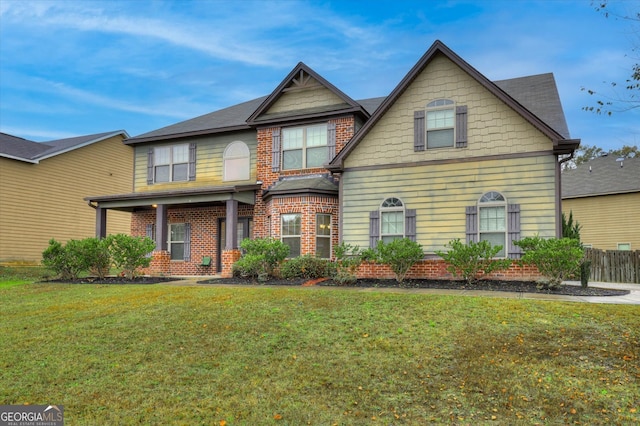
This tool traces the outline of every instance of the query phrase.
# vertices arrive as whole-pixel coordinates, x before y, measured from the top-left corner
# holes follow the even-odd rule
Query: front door
[[[218,238],[217,257],[217,272],[221,272],[222,268],[221,261],[221,255],[226,245],[226,220],[223,218],[219,219],[218,230],[219,240]],[[239,245],[243,239],[251,237],[253,230],[253,223],[252,218],[244,217],[246,218],[238,218],[237,229],[237,239]]]

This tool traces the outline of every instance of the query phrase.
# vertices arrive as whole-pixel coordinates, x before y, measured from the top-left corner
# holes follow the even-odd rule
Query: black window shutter
[[[507,246],[508,250],[507,252],[509,257],[513,259],[520,259],[522,252],[520,247],[514,244],[514,242],[520,240],[520,204],[508,204],[508,237]]]
[[[416,242],[416,209],[405,209],[405,236],[412,241]]]
[[[333,159],[336,154],[336,123],[328,123],[327,144],[329,149],[328,158],[327,162],[329,162]]]
[[[414,111],[414,151],[425,151],[425,139],[426,135],[425,130],[425,110]]]
[[[478,231],[477,227],[478,223],[477,216],[477,206],[473,205],[474,206],[466,206],[466,243],[468,244],[471,242],[478,243]]]
[[[185,223],[185,227],[184,254],[184,261],[190,261],[191,259],[191,236],[190,238],[191,231],[191,227],[190,223]]]
[[[462,148],[467,147],[467,105],[456,106],[456,130],[455,128],[456,136],[456,148]]]
[[[280,146],[281,136],[280,129],[275,129],[272,134],[272,171],[277,173],[280,169],[280,164],[281,152]]]
[[[147,165],[147,184],[150,185],[154,183],[154,148],[152,147],[148,149],[147,158],[148,158]]]
[[[188,180],[190,181],[194,181],[196,177],[196,144],[192,142],[189,146],[189,153],[188,176]]]
[[[379,210],[375,210],[370,212],[370,221],[369,240],[370,248],[376,248],[379,238]]]

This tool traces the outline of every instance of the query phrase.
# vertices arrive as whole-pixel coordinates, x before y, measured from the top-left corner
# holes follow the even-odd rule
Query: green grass
[[[640,420],[640,307],[502,299],[404,294],[311,288],[256,288],[26,284],[0,290],[0,400],[4,404],[63,404],[68,425],[116,424],[290,425],[425,424],[637,424]]]
[[[48,269],[38,266],[18,266],[14,267],[8,266],[0,266],[0,289],[16,286],[42,280],[50,277],[52,274]]]

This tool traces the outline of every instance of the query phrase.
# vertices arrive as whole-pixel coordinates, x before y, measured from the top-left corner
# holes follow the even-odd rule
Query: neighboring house
[[[104,211],[112,209],[132,212],[132,234],[153,236],[157,244],[149,272],[175,274],[229,273],[232,262],[239,258],[238,243],[242,238],[272,236],[290,246],[292,256],[311,254],[330,259],[333,246],[341,241],[369,248],[379,240],[408,237],[420,243],[430,258],[451,239],[486,240],[505,246],[500,256],[518,257],[514,239],[535,234],[548,237],[560,235],[560,156],[572,153],[580,141],[570,139],[552,74],[492,82],[437,40],[388,97],[355,101],[304,64],[300,62],[270,95],[125,140],[136,149],[133,193],[86,198],[98,206],[98,235],[105,226]],[[201,260],[212,257],[212,267]]]
[[[95,236],[96,217],[95,211],[89,208],[83,198],[92,193],[116,193],[131,190],[133,150],[121,142],[129,136],[123,131],[110,132],[39,143],[6,134],[0,132],[0,264],[38,264],[51,238],[64,242],[70,239],[80,239]],[[130,214],[115,211],[109,214],[109,233],[130,233]]]
[[[585,246],[605,250],[640,250],[640,158],[617,158],[613,156],[603,156],[577,166],[573,169],[564,171],[562,175],[562,209],[566,216],[572,213],[573,219],[581,225],[581,241]]]

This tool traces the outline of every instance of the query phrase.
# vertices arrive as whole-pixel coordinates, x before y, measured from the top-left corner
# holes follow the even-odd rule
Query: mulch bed
[[[512,281],[482,280],[473,285],[468,285],[465,281],[445,280],[418,280],[414,279],[406,280],[400,283],[393,279],[359,279],[352,285],[342,285],[329,279],[314,283],[315,285],[330,287],[334,286],[366,288],[394,288],[415,289],[419,288],[432,289],[475,290],[550,294],[580,296],[617,296],[629,294],[629,291],[591,287],[584,288],[579,286],[565,285],[556,291],[544,290],[538,290],[536,282],[526,281]],[[275,286],[279,285],[296,286],[304,286],[309,284],[310,280],[305,279],[285,280],[273,279],[263,282],[245,278],[219,278],[208,280],[200,281],[201,284],[225,284],[248,285],[266,285]]]
[[[55,283],[78,284],[106,284],[117,285],[140,284],[156,284],[166,282],[177,281],[181,278],[169,277],[141,276],[130,279],[118,276],[116,277],[105,277],[103,280],[96,277],[89,277],[73,280],[62,280],[58,279],[42,281],[42,283]]]

